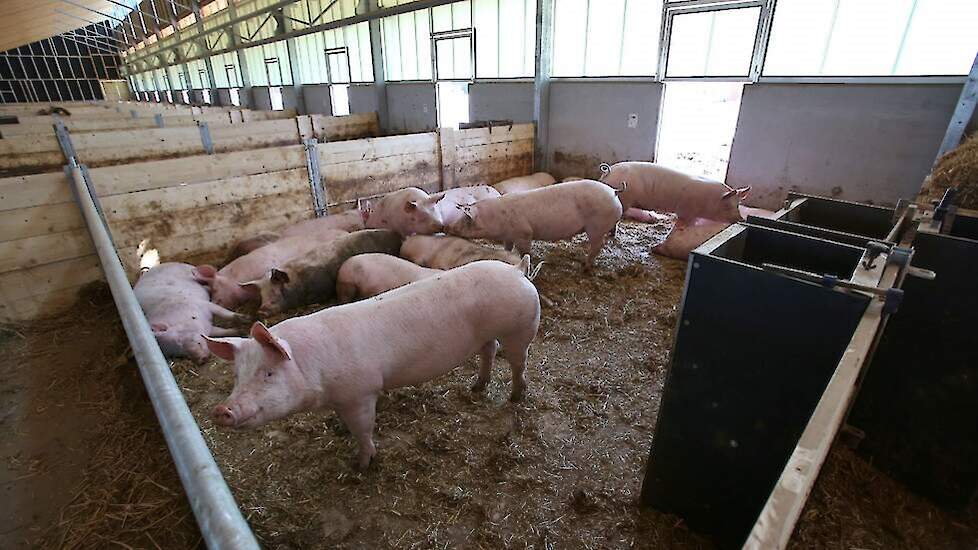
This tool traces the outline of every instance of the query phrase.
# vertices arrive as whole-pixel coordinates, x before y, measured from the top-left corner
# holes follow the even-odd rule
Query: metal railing
[[[210,452],[161,351],[133,291],[111,239],[109,231],[97,205],[97,199],[85,174],[85,167],[69,157],[69,165],[66,169],[71,179],[72,190],[83,216],[97,253],[161,429],[204,540],[210,549],[258,549],[258,544]]]

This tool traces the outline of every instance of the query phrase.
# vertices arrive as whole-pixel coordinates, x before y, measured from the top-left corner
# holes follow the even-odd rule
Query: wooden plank
[[[378,118],[375,112],[359,113],[343,116],[311,115],[310,117],[316,137],[321,141],[336,141],[378,136],[380,132]]]
[[[110,229],[117,248],[121,250],[126,247],[134,248],[144,240],[148,240],[151,244],[175,236],[190,233],[216,231],[215,238],[227,240],[228,236],[222,235],[220,229],[231,227],[240,227],[246,229],[252,224],[274,213],[278,215],[309,211],[312,206],[308,191],[299,190],[231,203],[213,205],[196,208],[158,213],[150,216],[117,221],[108,216]]]
[[[43,205],[7,211],[0,213],[0,237],[3,241],[14,240],[66,231],[85,227],[77,205],[72,202],[50,205]]]
[[[494,162],[507,161],[512,158],[518,158],[533,154],[533,139],[508,142],[502,142],[483,145],[459,148],[457,152],[456,162],[460,164],[465,164],[477,162]]]
[[[456,142],[457,131],[445,128],[438,133],[439,139],[440,162],[442,177],[442,189],[450,189],[456,187],[455,177],[456,165],[458,150]]]
[[[289,193],[299,191],[309,194],[308,174],[306,168],[296,168],[291,170],[254,175],[243,176],[177,186],[173,186],[131,193],[112,195],[101,199],[103,210],[112,222],[136,218],[157,216],[162,212],[166,213],[257,198],[282,193]],[[308,206],[312,208],[311,198]]]
[[[63,172],[18,176],[0,179],[0,211],[4,211],[45,204],[68,202],[73,200],[67,180]],[[4,235],[0,235],[1,240]]]
[[[9,303],[17,299],[32,296],[42,296],[52,291],[74,287],[102,278],[102,273],[98,258],[94,255],[45,264],[30,268],[0,274],[0,303]]]
[[[331,165],[323,172],[324,186],[328,192],[331,204],[379,194],[413,186],[420,187],[430,192],[439,191],[441,172],[437,157],[432,153],[419,153]]]
[[[297,145],[210,155],[205,155],[99,168],[90,170],[93,184],[100,197],[142,190],[216,180],[224,178],[286,170],[306,166],[305,152],[302,146]]]
[[[90,149],[123,148],[130,150],[143,146],[165,147],[170,143],[174,142],[183,143],[192,143],[196,141],[200,146],[200,135],[197,127],[187,127],[167,128],[163,127],[136,131],[128,130],[121,130],[106,132],[92,132],[72,133],[71,137],[75,150],[80,156]]]
[[[490,128],[478,128],[455,131],[458,133],[456,140],[460,148],[511,141],[516,141],[534,138],[534,125],[531,123],[517,124],[510,129],[506,128],[494,127],[490,133]]]
[[[53,317],[69,311],[79,300],[79,294],[90,282],[84,284],[62,289],[55,290],[35,296],[30,296],[9,301],[0,301],[0,322],[20,322]]]
[[[60,147],[52,127],[48,133],[42,134],[34,134],[17,137],[16,139],[4,139],[0,140],[0,156],[17,155],[23,155],[32,153],[57,151],[60,152]],[[0,131],[3,131],[3,126],[0,126]]]
[[[0,242],[0,273],[12,271],[64,260],[81,257],[95,253],[88,231],[82,229],[36,236],[27,238]]]
[[[148,240],[148,248],[157,250],[162,261],[186,261],[196,264],[195,258],[210,257],[209,262],[224,256],[231,245],[240,239],[266,232],[276,232],[288,225],[313,217],[313,212],[310,208],[305,210],[297,210],[274,216],[257,219],[245,225],[239,224],[223,227],[216,227],[205,230],[162,238]],[[136,245],[121,247],[119,254],[127,271],[132,275],[139,271],[139,256]]]
[[[437,138],[435,133],[426,133],[408,135],[335,142],[320,144],[317,148],[321,165],[344,163],[421,153],[428,153],[434,156],[437,150]]]

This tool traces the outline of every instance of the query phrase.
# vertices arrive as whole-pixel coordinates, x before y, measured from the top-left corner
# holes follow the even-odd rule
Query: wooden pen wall
[[[120,256],[132,280],[137,277],[141,252],[156,249],[161,261],[218,262],[235,241],[315,216],[303,145],[293,145],[90,168],[90,174]],[[434,193],[448,186],[490,184],[509,177],[529,174],[532,170],[532,124],[504,128],[465,130],[320,143],[317,147],[323,188],[331,211],[350,207],[358,199],[416,185]],[[59,314],[73,304],[81,287],[102,278],[101,268],[63,171],[0,179],[0,321],[19,321]],[[328,121],[311,121],[312,126],[327,134]],[[454,183],[448,183],[445,173],[453,173]],[[445,143],[453,142],[447,155]]]

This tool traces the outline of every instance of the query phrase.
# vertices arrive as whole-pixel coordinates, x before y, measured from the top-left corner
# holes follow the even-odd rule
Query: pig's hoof
[[[359,458],[356,468],[359,472],[364,472],[368,471],[375,462],[374,455],[370,455],[365,458],[363,457]]]
[[[523,401],[525,397],[525,389],[521,389],[519,390],[515,390],[511,393],[510,400],[511,402],[516,403]]]
[[[477,378],[474,383],[470,387],[471,392],[481,392],[486,390],[488,384],[488,380],[482,380]]]

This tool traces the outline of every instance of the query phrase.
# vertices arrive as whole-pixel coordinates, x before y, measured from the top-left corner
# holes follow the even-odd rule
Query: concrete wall
[[[469,85],[469,107],[470,121],[491,120],[512,120],[516,122],[531,122],[533,118],[534,82],[513,81],[515,82],[477,82]]]
[[[387,131],[394,134],[424,132],[435,130],[437,124],[436,113],[436,97],[433,83],[419,83],[393,82],[386,85],[388,100],[389,122],[390,127]],[[353,104],[351,90],[351,109]]]
[[[303,85],[302,88],[307,114],[321,114],[330,115],[332,114],[329,85],[323,84],[311,84],[309,85]]]
[[[375,86],[371,84],[355,84],[348,87],[348,94],[351,113],[379,112],[379,104],[377,90]]]
[[[251,102],[249,107],[255,110],[265,110],[267,111],[271,110],[271,100],[268,87],[264,86],[255,86],[250,88],[250,96]]]
[[[930,169],[961,90],[961,85],[912,84],[752,84],[745,87],[726,180],[732,186],[753,186],[748,204],[774,209],[791,190],[877,204],[893,204],[900,198],[914,198]]]
[[[550,144],[548,152],[549,171],[559,179],[570,176],[599,177],[598,165],[603,162],[612,163],[625,160],[651,160],[654,154],[657,125],[663,86],[652,81],[638,81],[556,80],[551,82],[550,99]],[[636,127],[629,127],[629,117],[632,113],[638,117]]]
[[[303,95],[300,88],[292,86],[283,86],[281,88],[283,107],[284,110],[295,109],[298,114],[307,114],[305,110]]]

